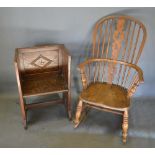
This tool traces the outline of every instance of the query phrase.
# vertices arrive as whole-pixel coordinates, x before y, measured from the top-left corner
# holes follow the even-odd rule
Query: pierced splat
[[[118,19],[115,31],[114,30],[113,37],[112,50],[111,59],[117,60],[119,54],[121,50],[123,39],[124,41],[124,33],[123,29],[124,29],[125,20],[123,19]],[[113,77],[115,73],[116,75],[116,71],[115,64],[109,64],[109,69],[108,67],[109,71],[108,78],[109,79],[109,83],[112,83]]]
[[[91,53],[88,58],[102,58],[122,61],[134,64],[137,64],[138,61],[144,46],[146,38],[146,30],[144,26],[141,22],[137,20],[132,17],[126,16],[119,16],[115,15],[117,16],[108,16],[104,18],[103,18],[96,23],[94,28],[93,31],[93,40],[92,49]],[[129,77],[133,76],[132,70],[127,67],[123,67],[122,65],[116,65],[116,63],[107,63],[103,62],[103,64],[101,64],[95,65],[95,70],[94,75],[91,70],[91,75],[95,76],[91,79],[97,80],[101,78],[102,75],[102,81],[112,84],[112,83],[115,84],[123,86],[127,88],[129,88],[130,82],[133,80]],[[103,70],[100,73],[99,70]]]

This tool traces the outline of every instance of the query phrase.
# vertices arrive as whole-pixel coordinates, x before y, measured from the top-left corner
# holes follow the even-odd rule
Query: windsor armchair
[[[144,81],[143,78],[143,73],[141,69],[136,65],[139,59],[143,49],[145,43],[146,37],[146,30],[144,26],[141,22],[137,20],[132,17],[126,16],[110,16],[103,18],[97,22],[93,30],[93,37],[92,50],[88,59],[79,65],[79,68],[81,75],[83,89],[79,97],[79,100],[74,121],[75,125],[75,129],[77,127],[86,115],[90,107],[122,115],[123,117],[122,129],[123,131],[123,142],[126,143],[128,127],[128,111],[130,107],[130,99],[136,90],[137,86]]]
[[[71,57],[68,52],[64,45],[50,45],[48,46],[41,46],[30,48],[20,48],[16,49],[15,55],[15,59],[14,61],[17,81],[20,100],[20,104],[22,115],[23,123],[25,130],[27,127],[27,110],[36,108],[40,108],[55,103],[62,103],[66,105],[67,112],[68,112],[69,119],[71,119],[71,105],[70,78],[70,73]],[[38,103],[34,103],[32,104],[26,103],[25,99],[34,96],[53,94],[55,94],[56,93],[62,93],[63,95],[63,99],[56,100],[52,100],[51,102]]]

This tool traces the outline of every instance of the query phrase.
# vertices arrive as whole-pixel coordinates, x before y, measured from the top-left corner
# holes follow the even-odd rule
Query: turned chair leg
[[[63,99],[66,105],[67,112],[69,120],[72,120],[71,107],[71,94],[69,90],[67,93],[63,93]]]
[[[27,129],[27,113],[25,109],[24,99],[21,97],[20,98],[20,106],[22,114],[22,117],[24,129]]]
[[[78,126],[80,123],[80,119],[83,107],[83,103],[80,99],[77,106],[76,113],[74,123],[75,123],[74,128],[78,127]]]
[[[123,129],[123,143],[126,143],[127,138],[128,126],[128,111],[126,111],[128,110],[124,111],[123,118],[122,131]]]

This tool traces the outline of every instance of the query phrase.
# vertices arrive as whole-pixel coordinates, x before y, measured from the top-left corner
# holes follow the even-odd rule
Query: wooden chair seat
[[[98,106],[102,106],[106,108],[106,107],[117,108],[128,108],[130,104],[130,101],[128,97],[127,96],[127,90],[120,86],[112,84],[96,82],[97,83],[91,83],[87,88],[83,90],[80,96],[82,101]]]
[[[49,74],[43,73],[45,74],[34,75],[36,76],[31,75],[27,76],[24,78],[23,79],[22,87],[23,91],[23,96],[27,96],[40,95],[48,94],[61,92],[68,91],[67,86],[63,77],[59,74],[47,73]]]

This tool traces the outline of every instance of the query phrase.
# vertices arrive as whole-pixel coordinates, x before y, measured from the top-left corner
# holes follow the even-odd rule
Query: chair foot
[[[78,102],[76,113],[75,118],[73,122],[74,122],[74,128],[77,128],[80,123],[80,119],[82,111],[83,102],[80,100],[79,99],[79,104]]]
[[[89,107],[85,107],[83,106],[80,118],[78,122],[77,123],[74,119],[73,123],[74,121],[74,128],[77,128],[82,121],[84,121],[90,109]]]
[[[74,121],[74,128],[77,128],[79,126],[80,122],[76,123]]]
[[[123,138],[122,139],[123,143],[126,143],[127,139],[128,125],[128,111],[125,111],[123,115],[123,122],[122,126],[123,134]]]
[[[80,123],[85,120],[87,115],[90,110],[90,106],[89,108],[85,103],[84,106],[81,100],[80,100],[78,104],[75,118],[73,122],[74,122],[74,128],[77,128]]]

